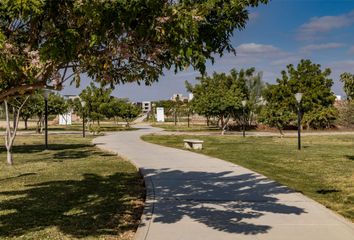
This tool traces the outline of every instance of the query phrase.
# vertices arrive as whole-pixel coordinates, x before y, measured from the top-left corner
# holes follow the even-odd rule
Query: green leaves
[[[229,75],[222,73],[215,73],[211,76],[205,76],[197,78],[200,82],[200,83],[193,86],[187,82],[186,83],[187,90],[193,93],[194,97],[191,103],[192,110],[201,115],[208,117],[216,116],[217,117],[237,116],[240,112],[242,107],[241,105],[241,101],[248,98],[248,92],[246,82],[253,77],[253,72],[246,77],[243,70],[237,72],[234,68]]]
[[[345,72],[340,75],[340,79],[344,84],[344,86],[343,87],[348,99],[351,100],[354,98],[354,74],[349,73]]]
[[[108,86],[131,82],[143,82],[148,85],[157,80],[164,70],[174,68],[177,72],[189,66],[204,73],[206,60],[213,60],[216,53],[221,55],[226,51],[234,51],[229,38],[235,30],[242,30],[245,26],[248,16],[247,8],[262,3],[267,3],[267,0],[206,0],[194,1],[186,0],[180,1],[136,0],[132,1],[120,0],[103,1],[99,0],[81,1],[83,0],[63,1],[35,0],[2,0],[0,7],[0,46],[7,44],[15,49],[10,53],[0,47],[0,100],[13,95],[33,92],[32,89],[39,88],[51,84],[54,76],[68,65],[81,70],[80,74],[85,73],[94,80]],[[33,67],[31,54],[22,54],[27,51],[28,53],[39,52],[36,62],[37,67]],[[80,82],[76,76],[75,83]]]
[[[301,60],[296,68],[292,65],[287,65],[287,71],[282,71],[282,78],[277,80],[277,85],[269,85],[264,93],[264,99],[267,103],[262,113],[262,121],[268,125],[277,127],[281,129],[286,126],[295,123],[297,109],[298,105],[294,96],[298,92],[304,93],[301,102],[301,110],[303,117],[303,123],[309,128],[320,128],[329,127],[335,118],[336,112],[333,108],[335,97],[331,89],[333,84],[333,80],[329,78],[330,70],[328,69],[321,70],[321,65],[312,63],[310,60]]]

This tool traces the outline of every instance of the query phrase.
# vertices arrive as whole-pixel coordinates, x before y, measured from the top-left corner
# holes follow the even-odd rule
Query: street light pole
[[[296,100],[298,104],[298,150],[301,150],[301,103],[302,95],[304,94],[300,93],[296,93],[295,96]]]
[[[242,127],[243,129],[243,137],[245,137],[245,107],[247,103],[247,102],[248,101],[244,100],[240,103],[242,103],[243,115]]]
[[[84,110],[86,103],[85,101],[81,101],[82,110],[83,120],[82,131],[82,135],[85,139],[86,134],[85,136],[85,110]]]
[[[49,90],[44,90],[45,107],[45,149],[48,149],[48,104]]]

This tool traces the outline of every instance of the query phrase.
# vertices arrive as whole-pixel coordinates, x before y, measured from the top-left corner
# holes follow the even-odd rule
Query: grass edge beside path
[[[301,151],[297,151],[297,137],[248,137],[244,138],[237,136],[197,136],[194,138],[204,140],[204,150],[195,150],[195,152],[222,159],[247,168],[264,175],[269,178],[300,192],[331,209],[350,220],[354,222],[354,135],[339,135],[337,136],[307,136],[302,138],[303,148]],[[192,137],[189,135],[157,135],[151,134],[142,136],[142,140],[152,143],[174,148],[183,149],[183,139]]]

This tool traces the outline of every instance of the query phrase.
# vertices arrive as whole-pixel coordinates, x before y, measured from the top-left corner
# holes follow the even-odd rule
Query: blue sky
[[[324,68],[328,67],[332,69],[332,77],[334,81],[333,92],[338,95],[344,95],[338,76],[345,71],[354,73],[354,0],[274,0],[268,4],[250,10],[250,19],[245,30],[235,33],[232,42],[238,55],[226,54],[221,58],[216,58],[214,65],[208,64],[207,69],[208,73],[217,72],[227,72],[234,68],[238,69],[242,68],[255,67],[257,71],[263,72],[263,80],[273,84],[281,71],[285,69],[287,64],[297,64],[301,58],[310,59]],[[118,85],[112,94],[118,97],[126,97],[134,101],[168,99],[174,93],[186,94],[184,80],[195,83],[195,78],[200,73],[190,70],[176,74],[172,71],[166,71],[159,81],[151,86],[139,86],[135,84]],[[79,89],[71,86],[65,86],[63,94],[79,94],[87,84],[83,84]],[[88,83],[89,79],[81,82]]]

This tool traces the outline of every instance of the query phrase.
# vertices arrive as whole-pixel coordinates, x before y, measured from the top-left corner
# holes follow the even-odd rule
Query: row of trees
[[[243,121],[250,125],[262,123],[272,127],[275,127],[282,133],[283,128],[292,125],[296,125],[298,103],[293,95],[298,92],[304,93],[301,103],[301,108],[302,125],[308,129],[313,128],[317,129],[330,127],[338,116],[338,109],[334,107],[335,96],[331,89],[333,81],[330,77],[331,70],[327,68],[322,70],[320,65],[313,63],[309,60],[301,60],[296,67],[291,64],[287,66],[287,69],[281,72],[281,78],[277,79],[275,84],[263,84],[261,73],[257,73],[254,68],[237,71],[234,68],[229,74],[221,73],[215,73],[211,76],[203,75],[202,77],[198,77],[199,83],[194,86],[187,82],[186,83],[187,90],[194,94],[194,98],[190,104],[191,109],[196,113],[205,116],[206,118],[215,117],[218,119],[218,125],[224,132],[230,119],[234,119],[237,123]],[[354,78],[352,74],[346,73],[341,75],[341,78],[344,83],[344,87],[349,99],[354,98]],[[240,104],[246,99],[245,108]]]
[[[97,122],[98,126],[101,120],[106,119],[114,119],[117,124],[119,119],[123,119],[126,123],[128,127],[130,122],[137,117],[141,113],[141,109],[137,106],[129,102],[128,99],[121,99],[111,96],[112,90],[111,88],[98,87],[92,82],[88,87],[83,90],[79,96],[80,97],[69,101],[69,104],[76,113],[82,117],[85,113],[85,117],[89,119],[93,123]],[[85,103],[84,107],[82,104],[83,100]]]
[[[79,98],[65,100],[61,95],[54,93],[50,93],[48,96],[48,115],[63,115],[70,111],[72,111],[82,117],[85,115],[89,122],[100,124],[100,120],[107,119],[114,119],[117,124],[119,120],[123,120],[128,124],[140,114],[140,108],[137,106],[132,104],[126,99],[121,99],[111,96],[112,89],[99,87],[92,83],[80,93]],[[37,119],[37,132],[42,132],[45,110],[45,101],[43,92],[38,91],[29,96],[20,96],[11,98],[7,105],[10,107],[9,112],[13,115],[12,120],[15,126],[20,119],[24,120],[25,129],[28,129],[28,120],[35,118]],[[19,119],[16,118],[17,109],[19,112]],[[81,106],[83,101],[86,103],[85,106]],[[25,97],[27,101],[23,101]]]
[[[78,98],[66,100],[61,95],[54,93],[50,93],[48,96],[48,115],[62,115],[72,110],[78,115],[82,117],[84,114],[89,123],[90,122],[100,124],[100,120],[105,119],[115,119],[116,123],[120,119],[124,120],[127,124],[128,128],[130,122],[140,114],[140,108],[132,104],[126,99],[119,99],[111,96],[112,89],[109,88],[99,87],[92,83],[85,89],[81,93]],[[28,129],[28,120],[36,118],[37,120],[36,132],[42,132],[44,125],[45,103],[44,95],[42,91],[38,90],[29,96],[18,96],[9,98],[5,105],[5,113],[7,125],[6,128],[8,129],[12,127],[15,131],[7,131],[5,146],[10,149],[7,153],[11,155],[11,149],[16,133],[20,119],[24,121],[25,125],[25,129]],[[85,101],[85,106],[82,105],[82,101]],[[11,156],[7,158],[12,161]]]

